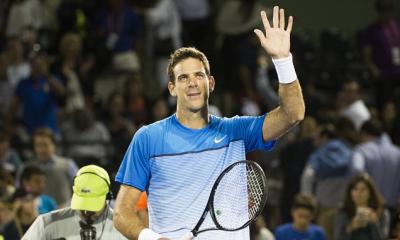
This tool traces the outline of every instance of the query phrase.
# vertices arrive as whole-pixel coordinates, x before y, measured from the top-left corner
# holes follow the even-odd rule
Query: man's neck
[[[199,129],[203,128],[209,124],[210,120],[207,107],[206,107],[201,110],[196,112],[185,111],[178,108],[177,109],[176,116],[178,121],[183,125],[188,128],[195,129]]]
[[[293,228],[298,231],[303,232],[307,231],[308,230],[308,226],[300,225],[299,225],[295,223],[293,223]]]

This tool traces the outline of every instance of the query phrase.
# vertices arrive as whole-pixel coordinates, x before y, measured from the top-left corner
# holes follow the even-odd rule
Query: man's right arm
[[[115,206],[114,212],[113,221],[115,228],[119,231],[126,237],[129,239],[138,239],[139,233],[145,228],[145,224],[141,221],[138,215],[135,210],[135,204],[138,200],[141,193],[141,191],[133,187],[125,185],[121,185],[120,189],[117,196]]]
[[[116,201],[115,206],[113,220],[114,225],[117,230],[123,234],[126,238],[134,240],[138,239],[141,240],[169,240],[166,238],[164,238],[160,235],[146,228],[146,223],[143,223],[141,219],[135,210],[135,204],[138,200],[140,196],[141,191],[133,187],[126,185],[121,185]],[[142,232],[145,228],[146,230]]]

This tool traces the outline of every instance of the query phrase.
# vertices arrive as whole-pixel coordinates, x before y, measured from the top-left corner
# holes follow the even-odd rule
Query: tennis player
[[[176,113],[165,119],[138,129],[129,146],[115,179],[122,184],[115,204],[114,226],[129,239],[149,240],[164,239],[178,239],[192,229],[199,219],[206,205],[213,183],[224,168],[234,162],[245,159],[246,153],[255,150],[270,150],[274,146],[275,140],[304,118],[305,107],[300,85],[298,81],[290,52],[290,35],[294,19],[290,16],[286,27],[284,10],[276,6],[273,10],[272,26],[267,18],[266,13],[262,11],[261,16],[265,32],[254,30],[266,52],[272,57],[279,79],[280,106],[268,113],[261,116],[253,117],[248,116],[228,118],[221,118],[208,114],[208,99],[215,86],[215,80],[211,74],[209,63],[205,55],[194,48],[179,48],[171,56],[168,68],[169,79],[168,88],[171,95],[177,98]],[[234,232],[212,231],[201,233],[195,239],[242,240],[249,239],[249,228]],[[142,191],[148,191],[149,228],[145,227],[134,210],[134,204],[138,199]],[[202,226],[213,226],[211,219],[206,219]]]

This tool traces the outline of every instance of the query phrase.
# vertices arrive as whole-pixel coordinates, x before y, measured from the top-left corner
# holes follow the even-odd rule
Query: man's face
[[[213,91],[215,85],[215,81],[213,77],[207,75],[203,64],[200,60],[193,58],[188,58],[176,64],[173,70],[175,78],[175,83],[169,82],[168,87],[171,95],[177,97],[177,102],[178,108],[187,111],[196,112],[204,108],[205,105],[208,104],[209,93]]]
[[[45,186],[45,177],[44,175],[36,174],[34,176],[33,174],[29,180],[25,180],[23,183],[26,190],[35,195],[39,195],[43,193]]]
[[[55,152],[55,146],[51,139],[48,137],[39,135],[34,137],[34,151],[37,157],[41,160],[49,160]]]
[[[103,208],[107,205],[103,205],[105,206],[99,211],[95,212],[93,211],[79,210],[79,215],[81,219],[85,220],[85,222],[87,222],[89,221],[93,223],[94,222],[101,216],[105,208]]]
[[[292,216],[294,224],[299,228],[303,230],[306,230],[311,222],[313,215],[312,217],[312,213],[309,209],[303,208],[297,208],[292,210]]]

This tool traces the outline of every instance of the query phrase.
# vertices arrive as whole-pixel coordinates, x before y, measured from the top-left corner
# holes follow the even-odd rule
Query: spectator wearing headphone
[[[113,212],[107,201],[113,198],[110,188],[110,179],[108,173],[101,167],[94,165],[89,165],[81,168],[77,173],[74,179],[73,194],[70,207],[65,208],[39,216],[28,230],[22,239],[74,239],[126,239],[113,227]]]

